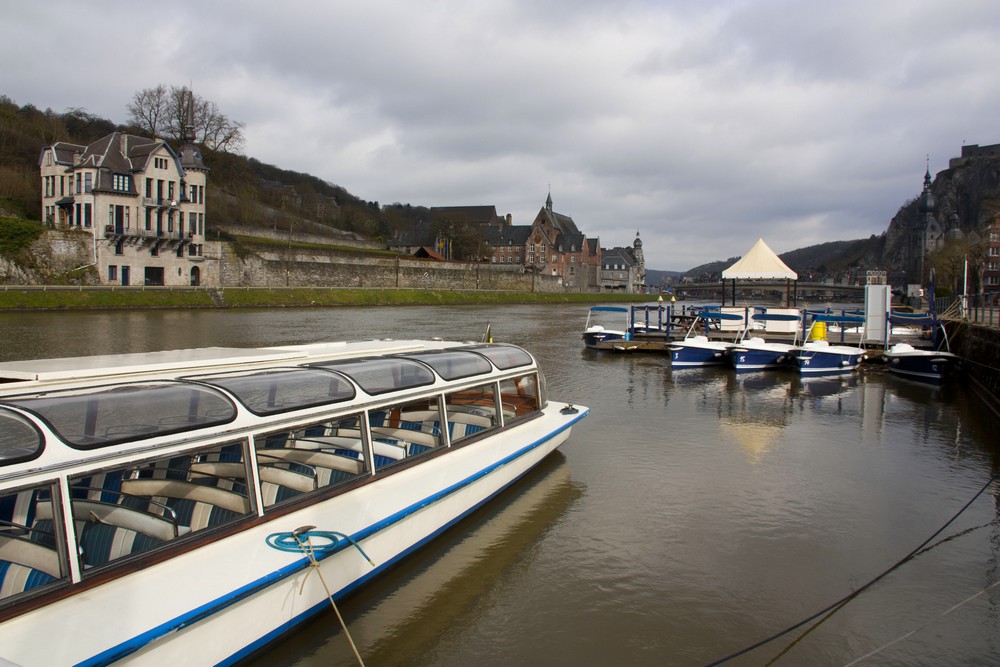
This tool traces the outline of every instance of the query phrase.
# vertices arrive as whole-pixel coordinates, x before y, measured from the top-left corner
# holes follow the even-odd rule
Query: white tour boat
[[[432,341],[373,341],[246,349],[221,348],[0,363],[0,664],[34,665],[173,664],[230,664],[246,657],[382,572],[496,495],[563,443],[588,409],[548,400],[544,376],[531,355],[515,345]]]

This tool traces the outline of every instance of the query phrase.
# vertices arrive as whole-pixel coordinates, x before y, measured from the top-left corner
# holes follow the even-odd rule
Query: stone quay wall
[[[947,327],[952,351],[962,357],[965,374],[986,391],[991,396],[993,409],[1000,412],[1000,330],[994,328],[962,321],[950,323]]]
[[[221,244],[220,263],[220,287],[271,287],[300,286],[342,288],[399,288],[541,292],[562,292],[567,291],[558,277],[522,272],[519,267],[387,257],[383,258],[324,251],[311,252],[298,249],[254,252],[240,256],[230,244]]]

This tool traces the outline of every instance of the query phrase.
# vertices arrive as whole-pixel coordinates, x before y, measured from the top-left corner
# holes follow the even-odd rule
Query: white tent
[[[734,279],[776,279],[797,280],[797,273],[791,270],[767,245],[760,237],[747,253],[740,259],[722,272],[723,280]]]
[[[790,269],[767,245],[760,237],[746,254],[722,273],[723,285],[723,305],[725,305],[725,280],[733,280],[733,306],[736,301],[736,280],[751,280],[784,279],[786,283],[786,297],[787,305],[791,305],[791,296],[790,281],[797,281],[797,273]]]

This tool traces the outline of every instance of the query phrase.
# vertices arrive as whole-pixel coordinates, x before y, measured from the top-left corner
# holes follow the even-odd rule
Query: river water
[[[998,420],[961,381],[939,389],[895,378],[875,368],[845,378],[804,380],[784,371],[737,376],[727,369],[671,369],[668,359],[653,354],[626,356],[584,350],[580,338],[587,309],[580,306],[514,306],[497,308],[437,307],[12,314],[0,318],[3,360],[221,345],[248,346],[363,338],[436,336],[478,340],[489,322],[496,340],[521,344],[539,357],[553,398],[589,405],[592,412],[562,448],[522,481],[407,561],[339,606],[368,665],[702,665],[726,658],[775,635],[781,636],[726,662],[735,665],[826,665],[830,664],[951,665],[1000,664],[1000,482],[985,487],[998,470]],[[255,660],[253,665],[350,665],[354,659],[334,616],[326,613]],[[926,548],[837,609],[782,634],[873,580],[945,527]]]

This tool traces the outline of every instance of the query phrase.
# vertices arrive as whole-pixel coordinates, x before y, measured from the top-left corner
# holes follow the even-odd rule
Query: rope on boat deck
[[[347,535],[336,531],[316,531],[314,526],[302,526],[291,532],[270,534],[266,539],[267,545],[280,551],[291,552],[299,551],[307,557],[311,567],[317,574],[329,601],[337,617],[359,665],[364,666],[364,662],[328,587],[320,568],[316,553],[325,554],[340,548],[342,539],[352,544],[374,568],[374,563],[357,542]],[[312,538],[327,540],[321,545],[312,545]],[[309,574],[302,582],[301,591]]]

